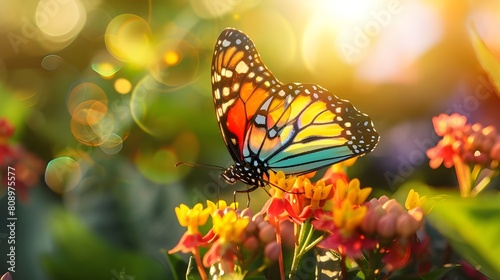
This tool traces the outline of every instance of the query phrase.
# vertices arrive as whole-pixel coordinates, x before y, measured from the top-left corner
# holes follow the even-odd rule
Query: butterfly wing
[[[238,168],[229,170],[228,177],[234,177],[250,184],[259,180],[253,177],[270,169],[277,171],[281,170],[287,174],[304,174],[341,161],[370,152],[378,142],[379,137],[369,117],[356,109],[347,101],[339,98],[317,85],[296,83],[284,85],[277,80],[262,62],[253,42],[243,33],[234,29],[225,29],[216,42],[212,63],[212,88],[217,120],[225,143]]]
[[[222,32],[216,43],[214,51],[211,70],[212,88],[216,115],[223,138],[231,156],[235,162],[243,162],[242,154],[244,141],[250,122],[261,105],[270,95],[270,87],[280,84],[262,62],[253,42],[243,33],[237,30],[228,28]]]
[[[256,157],[261,162],[265,162],[269,168],[276,171],[280,170],[288,174],[304,174],[341,161],[370,152],[377,144],[379,136],[373,127],[372,122],[368,116],[360,112],[347,101],[339,98],[317,85],[294,83],[277,87],[271,89],[271,93],[261,105],[252,120],[246,135],[243,150],[243,155],[246,162],[253,162]]]

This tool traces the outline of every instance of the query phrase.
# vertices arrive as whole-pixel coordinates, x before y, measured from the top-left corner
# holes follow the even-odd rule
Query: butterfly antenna
[[[174,166],[177,167],[181,165],[186,165],[192,167],[198,167],[210,169],[217,170],[223,170],[226,168],[217,165],[205,164],[194,163],[190,162],[186,162],[182,161],[175,164]]]

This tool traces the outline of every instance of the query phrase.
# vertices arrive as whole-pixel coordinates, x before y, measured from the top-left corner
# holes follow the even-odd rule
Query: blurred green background
[[[232,190],[219,179],[219,171],[173,165],[180,161],[228,166],[232,163],[218,130],[211,97],[210,66],[215,40],[226,26],[243,30],[254,41],[264,62],[281,82],[319,83],[338,96],[351,101],[357,108],[371,116],[382,138],[375,151],[359,160],[351,170],[352,176],[359,177],[363,186],[373,186],[378,193],[391,192],[406,181],[419,180],[431,185],[450,186],[456,184],[451,170],[430,171],[425,151],[437,142],[430,119],[436,114],[457,112],[485,125],[500,125],[499,98],[495,91],[497,83],[491,82],[477,58],[472,35],[478,35],[494,57],[500,57],[500,5],[499,1],[319,0],[218,0],[150,1],[82,0],[0,1],[0,118],[6,118],[15,128],[15,134],[6,144],[23,148],[22,159],[16,162],[16,177],[22,187],[17,189],[16,268],[14,279],[170,279],[169,268],[160,249],[173,247],[182,233],[172,210],[181,202],[191,206],[206,199],[217,200],[219,188],[223,197],[232,200]],[[7,271],[6,252],[7,230],[3,227],[0,231],[0,273]],[[252,196],[251,206],[257,210],[268,196],[258,189]],[[6,209],[6,188],[1,188],[2,207]],[[7,213],[2,208],[0,219],[6,221]],[[247,202],[245,194],[237,199]]]

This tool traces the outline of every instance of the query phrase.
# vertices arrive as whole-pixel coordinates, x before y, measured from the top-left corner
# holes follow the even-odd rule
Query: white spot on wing
[[[228,100],[227,102],[222,103],[222,112],[226,112],[228,107],[230,106],[234,103],[235,99],[230,99],[232,100]]]
[[[224,96],[229,96],[230,92],[229,87],[224,87],[222,90],[223,97]]]
[[[237,92],[239,89],[239,83],[234,83],[233,86],[232,90],[235,92]]]
[[[235,71],[239,74],[245,73],[247,72],[249,68],[248,66],[244,61],[240,61],[237,65],[235,69]]]
[[[231,42],[225,39],[222,43],[223,48],[224,47],[228,47],[229,46]]]

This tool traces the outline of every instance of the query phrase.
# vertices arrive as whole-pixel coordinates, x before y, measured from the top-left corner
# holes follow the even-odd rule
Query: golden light
[[[78,0],[70,0],[68,1],[40,1],[35,12],[35,21],[38,28],[47,39],[55,43],[65,42],[71,40],[77,36],[84,26],[86,21],[86,10],[82,3]]]
[[[346,24],[357,22],[365,19],[370,15],[370,11],[374,10],[377,5],[379,1],[374,1],[352,0],[347,1],[345,0],[318,0],[314,1],[309,2],[315,9],[318,14],[321,15],[321,18],[341,23]]]
[[[122,61],[140,66],[145,66],[152,62],[153,57],[151,37],[152,33],[149,25],[145,19],[133,14],[121,14],[111,20],[107,27],[105,35],[105,43],[108,50],[111,54],[119,60]]]
[[[180,53],[174,50],[169,50],[171,51],[166,51],[163,56],[163,59],[167,66],[173,66],[177,64],[181,61],[182,58]]]
[[[130,81],[124,78],[120,78],[116,80],[114,84],[114,87],[117,92],[121,94],[126,94],[130,92],[132,88],[132,85]]]
[[[92,64],[92,69],[99,74],[104,77],[111,77],[120,69],[117,67],[108,62],[101,62],[103,63],[96,64]]]

